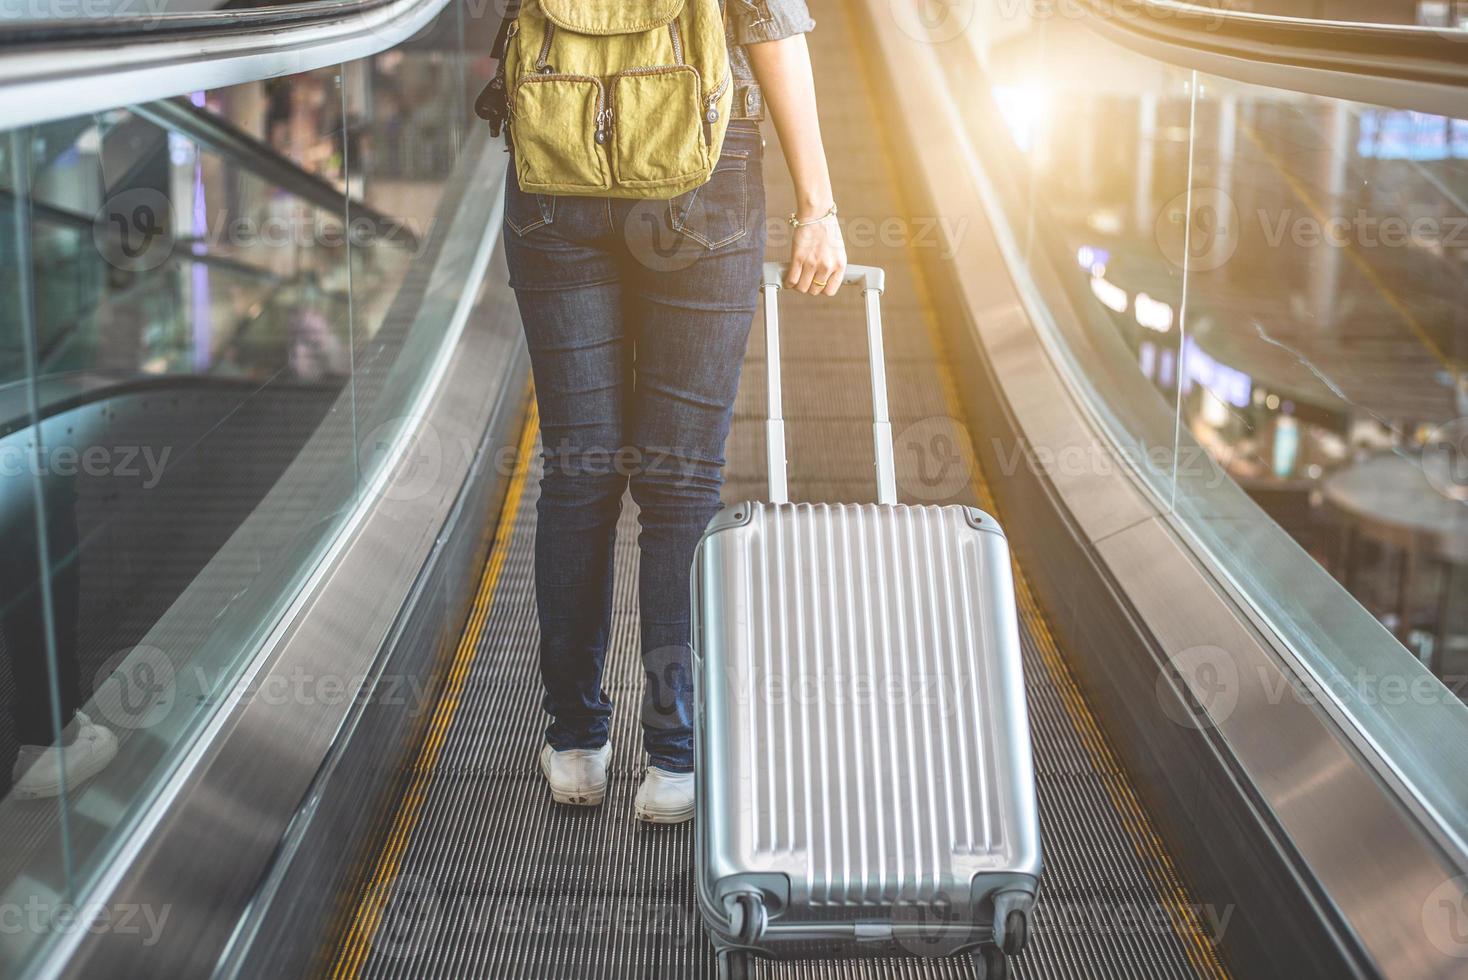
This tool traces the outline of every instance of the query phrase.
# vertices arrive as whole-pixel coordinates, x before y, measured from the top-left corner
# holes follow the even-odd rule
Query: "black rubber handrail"
[[[135,105],[131,111],[163,128],[185,135],[197,144],[239,164],[272,185],[280,187],[329,213],[343,213],[353,221],[366,220],[373,226],[374,236],[410,250],[418,248],[418,237],[401,221],[381,212],[360,200],[350,200],[345,192],[330,181],[304,168],[269,144],[251,135],[221,116],[195,106],[185,98],[171,98]]]
[[[238,390],[247,396],[262,389],[262,381],[259,377],[230,375],[175,374],[153,375],[138,374],[118,377],[115,382],[79,390],[73,394],[43,402],[38,421],[28,413],[14,414],[0,397],[0,438],[31,428],[39,421],[44,421],[74,409],[95,405],[107,400],[128,395],[204,389],[221,389]],[[279,375],[268,382],[275,391],[284,388],[326,390],[334,388],[333,380],[307,380]],[[4,396],[6,386],[0,386],[0,396]],[[77,372],[100,375],[104,372]]]
[[[1220,9],[1181,0],[1131,0],[1123,5],[1111,0],[1077,0],[1090,13],[1089,24],[1110,28],[1113,36],[1129,34],[1151,42],[1258,63],[1349,75],[1468,88],[1468,32],[1422,26],[1326,20]]]
[[[177,238],[173,243],[171,258],[224,269],[257,279],[273,283],[280,281],[284,277],[269,269],[238,259],[194,248],[195,239]],[[34,199],[28,202],[34,220],[45,222],[89,234],[97,227],[94,217]],[[15,206],[16,198],[8,189],[0,188],[0,204],[7,208]],[[106,225],[109,235],[116,234],[116,229]]]

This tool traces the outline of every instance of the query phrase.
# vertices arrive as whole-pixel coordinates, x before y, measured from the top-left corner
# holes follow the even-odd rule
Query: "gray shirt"
[[[725,23],[729,46],[735,101],[732,112],[735,117],[761,118],[763,114],[763,101],[749,64],[744,45],[781,39],[812,30],[815,25],[804,0],[726,0]]]

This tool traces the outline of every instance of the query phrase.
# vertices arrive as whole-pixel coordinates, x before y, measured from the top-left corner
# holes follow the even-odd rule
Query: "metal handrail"
[[[1107,37],[1161,60],[1254,83],[1333,97],[1451,115],[1468,114],[1468,31],[1403,24],[1382,24],[1308,18],[1223,9],[1183,0],[1132,0],[1124,5],[1111,0],[1076,0],[1089,15],[1083,21]]]
[[[132,15],[9,21],[0,25],[0,46],[11,47],[100,40],[117,43],[136,37],[156,37],[160,34],[216,34],[255,28],[296,26],[356,14],[387,4],[391,0],[303,0],[301,1],[251,7],[233,7],[202,11],[162,12]]]
[[[0,30],[5,57],[0,58],[0,129],[8,129],[185,94],[342,64],[391,48],[425,28],[441,11],[448,0],[310,0],[305,4],[246,10],[234,9],[204,14],[162,13],[131,18],[102,17],[80,22],[31,23]]]

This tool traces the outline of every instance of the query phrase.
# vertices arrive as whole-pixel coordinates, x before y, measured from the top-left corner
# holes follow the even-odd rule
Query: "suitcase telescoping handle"
[[[881,323],[880,301],[884,286],[884,271],[878,267],[851,265],[845,269],[842,283],[861,286],[865,308],[873,405],[873,430],[878,504],[897,504],[893,442],[889,413]],[[782,400],[778,308],[777,298],[787,268],[783,263],[769,262],[764,265],[762,288],[764,300],[768,405],[767,432],[767,461],[770,503],[788,503],[787,465]]]

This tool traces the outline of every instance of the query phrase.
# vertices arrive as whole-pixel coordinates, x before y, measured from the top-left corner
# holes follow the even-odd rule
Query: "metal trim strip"
[[[1448,32],[1402,25],[1361,25],[1339,22],[1304,23],[1296,19],[1240,12],[1188,10],[1193,5],[1140,0],[1146,14],[1118,17],[1104,0],[1080,0],[1093,14],[1082,19],[1087,27],[1108,40],[1158,60],[1252,84],[1455,117],[1464,115],[1468,99],[1468,62],[1461,55],[1468,38],[1454,39]]]

